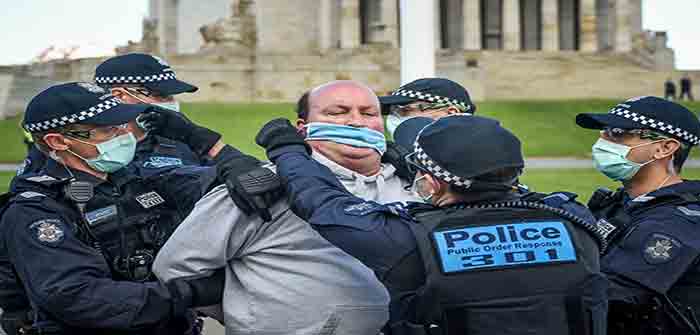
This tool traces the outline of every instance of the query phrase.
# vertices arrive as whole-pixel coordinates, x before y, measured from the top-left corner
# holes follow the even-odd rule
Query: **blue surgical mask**
[[[356,127],[320,122],[313,122],[306,125],[306,141],[322,140],[331,141],[337,143],[358,147],[369,148],[376,150],[382,156],[386,150],[386,140],[383,133],[367,128]]]
[[[96,158],[87,159],[70,151],[74,155],[82,159],[94,170],[106,173],[112,173],[126,166],[133,160],[135,153],[137,141],[132,133],[128,133],[116,137],[110,140],[98,144],[94,144],[75,139],[80,142],[97,147],[99,154]]]
[[[387,116],[385,125],[388,132],[393,136],[395,131],[400,124],[405,121],[413,117],[407,117],[401,116],[396,113],[391,113]]]
[[[618,181],[627,181],[634,177],[642,167],[654,161],[655,159],[650,160],[644,163],[639,163],[628,160],[627,156],[631,149],[655,143],[657,142],[644,143],[633,147],[615,143],[601,138],[592,146],[592,154],[595,168],[609,178]]]

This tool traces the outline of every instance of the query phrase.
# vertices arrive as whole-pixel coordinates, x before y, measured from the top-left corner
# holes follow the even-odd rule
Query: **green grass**
[[[619,101],[593,100],[568,100],[566,101],[532,101],[484,102],[478,104],[478,114],[498,119],[508,128],[518,135],[523,142],[525,155],[529,157],[589,157],[590,148],[597,136],[597,132],[578,128],[574,121],[576,114],[586,112],[605,112]],[[261,157],[263,152],[254,142],[254,136],[263,124],[272,118],[281,117],[295,118],[292,104],[232,104],[199,103],[195,104],[183,104],[183,110],[193,120],[222,133],[225,141],[238,147],[242,150]],[[26,152],[21,133],[18,127],[19,117],[0,121],[0,142],[2,146],[0,153],[0,162],[21,162]],[[700,102],[687,105],[693,110],[700,110]]]
[[[9,187],[10,182],[13,177],[15,176],[15,172],[0,172],[0,193],[2,193],[6,192]]]

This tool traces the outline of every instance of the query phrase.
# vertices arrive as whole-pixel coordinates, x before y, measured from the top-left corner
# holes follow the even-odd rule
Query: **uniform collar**
[[[379,172],[371,176],[366,176],[342,166],[323,155],[313,150],[311,157],[315,160],[327,167],[339,178],[337,179],[354,180],[368,182],[375,182],[380,177],[386,180],[394,176],[396,168],[389,164],[380,163],[380,168]]]
[[[50,176],[60,180],[67,180],[73,178],[77,180],[90,182],[96,185],[100,184],[106,181],[95,176],[80,170],[74,169],[67,167],[53,159],[49,158],[44,169],[45,173]]]
[[[633,199],[626,193],[624,193],[623,202],[624,200],[625,207],[629,208],[631,207],[640,206],[659,197],[674,196],[678,196],[685,193],[700,194],[700,181],[688,180],[683,180],[683,182],[663,187],[659,189],[649,193],[641,195]]]

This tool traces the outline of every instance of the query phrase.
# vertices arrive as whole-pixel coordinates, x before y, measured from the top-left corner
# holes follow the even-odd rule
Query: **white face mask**
[[[391,113],[387,116],[385,125],[388,132],[393,136],[395,131],[401,123],[413,117],[411,116],[401,116],[396,113]]]
[[[411,193],[416,197],[422,199],[425,203],[429,203],[432,197],[433,197],[433,193],[432,193],[427,196],[422,195],[420,192],[420,187],[418,186],[418,182],[425,179],[427,175],[423,174],[422,176],[418,178],[414,178],[414,180],[411,186]]]
[[[179,101],[172,101],[172,102],[152,103],[151,104],[162,108],[174,111],[180,113],[180,105]]]

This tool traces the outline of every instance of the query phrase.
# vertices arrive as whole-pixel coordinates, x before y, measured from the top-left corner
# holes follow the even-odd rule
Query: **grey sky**
[[[141,33],[141,19],[147,15],[148,1],[144,0],[0,0],[0,8],[4,8],[0,16],[0,40],[3,44],[0,60],[0,64],[26,63],[46,48],[52,45],[63,47],[71,45],[93,45],[97,48],[107,49],[117,45],[123,45],[129,40],[139,40]],[[644,11],[643,24],[645,29],[669,31],[669,43],[676,51],[676,66],[682,69],[700,69],[700,0],[644,0]]]

